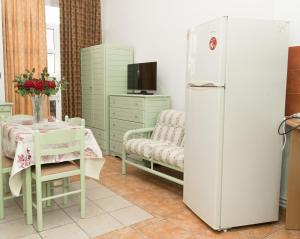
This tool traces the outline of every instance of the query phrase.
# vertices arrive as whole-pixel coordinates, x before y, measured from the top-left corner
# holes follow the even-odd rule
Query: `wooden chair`
[[[32,202],[33,207],[37,209],[37,230],[40,231],[43,229],[43,207],[42,203],[49,200],[79,193],[81,194],[80,201],[81,213],[81,217],[85,218],[85,173],[84,150],[84,126],[79,129],[68,129],[56,130],[44,133],[41,133],[37,131],[34,134],[34,153],[36,162],[35,169],[32,173],[32,177],[36,182],[36,203]],[[80,174],[80,189],[78,190],[70,191],[55,195],[47,195],[44,198],[42,191],[42,183],[66,178]],[[42,164],[42,156],[56,156],[67,153],[78,153],[78,157],[80,161],[80,166],[71,162],[66,162],[50,164]],[[50,144],[53,148],[48,148]],[[66,144],[70,146],[65,147]]]
[[[66,114],[65,118],[65,122],[68,122],[74,125],[81,126],[85,126],[85,120],[79,117],[69,118]]]
[[[8,158],[7,157],[3,155],[2,150],[2,129],[0,126],[0,220],[4,218],[5,215],[4,210],[4,206],[5,200],[9,200],[15,197],[12,195],[6,195],[6,193],[4,189],[4,177],[10,174],[13,164],[13,160]],[[32,220],[31,193],[31,183],[30,172],[30,168],[29,168],[25,170],[24,175],[24,182],[22,192],[23,190],[23,212],[27,214],[26,221],[27,219],[27,224],[32,224]]]

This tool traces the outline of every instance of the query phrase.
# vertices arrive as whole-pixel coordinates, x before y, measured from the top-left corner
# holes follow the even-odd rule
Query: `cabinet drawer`
[[[111,108],[110,114],[110,118],[125,120],[130,121],[136,122],[140,122],[143,123],[144,119],[144,111],[138,110],[125,109],[115,108]]]
[[[5,111],[9,111],[10,113],[11,109],[11,106],[7,105],[3,105],[1,106],[0,104],[0,112]]]
[[[123,97],[111,96],[110,101],[111,108],[112,107],[114,107],[128,109],[132,109],[143,110],[144,108],[144,100],[143,98],[131,97],[133,98],[127,97]]]
[[[115,119],[111,119],[110,122],[110,127],[111,129],[115,129],[123,131],[125,131],[125,132],[131,129],[139,129],[144,127],[144,124],[140,123],[132,122],[124,120]]]

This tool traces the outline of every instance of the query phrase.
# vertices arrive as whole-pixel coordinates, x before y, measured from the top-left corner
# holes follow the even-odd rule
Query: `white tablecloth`
[[[13,160],[13,165],[10,177],[9,184],[12,194],[18,196],[20,193],[23,181],[21,172],[25,169],[35,164],[33,141],[33,134],[35,130],[39,130],[41,132],[45,132],[56,129],[69,128],[70,130],[80,127],[61,121],[51,122],[47,122],[36,124],[30,124],[31,121],[18,119],[5,122],[0,122],[0,126],[2,127],[2,146],[3,154]],[[100,172],[104,163],[104,159],[100,148],[93,134],[90,129],[85,129],[85,169],[86,176],[94,178],[98,180]],[[62,155],[43,158],[43,163],[54,163],[75,160],[77,155],[71,154]]]

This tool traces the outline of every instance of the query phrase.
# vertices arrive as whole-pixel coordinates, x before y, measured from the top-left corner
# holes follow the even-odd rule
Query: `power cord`
[[[286,129],[286,121],[290,119],[300,119],[300,113],[295,113],[295,114],[285,117],[284,118],[284,119],[280,124],[278,128],[278,134],[283,136],[283,143],[282,150],[284,150],[286,143],[287,139],[286,141],[286,135],[292,131],[300,127],[300,122],[297,126],[290,128],[287,132]],[[282,129],[280,128],[283,128],[283,132],[279,131]]]

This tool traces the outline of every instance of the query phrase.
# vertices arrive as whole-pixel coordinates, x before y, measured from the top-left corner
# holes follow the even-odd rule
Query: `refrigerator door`
[[[207,23],[198,26],[190,30],[188,34],[188,44],[187,67],[187,83],[194,81],[203,81],[212,82],[221,85],[225,85],[225,70],[226,48],[227,17],[222,17]]]
[[[220,227],[221,184],[222,149],[223,135],[223,122],[224,100],[224,87],[188,87],[186,94],[186,130],[184,176],[184,194],[183,199],[185,204],[193,211],[204,221],[213,228],[217,230],[221,228]]]

